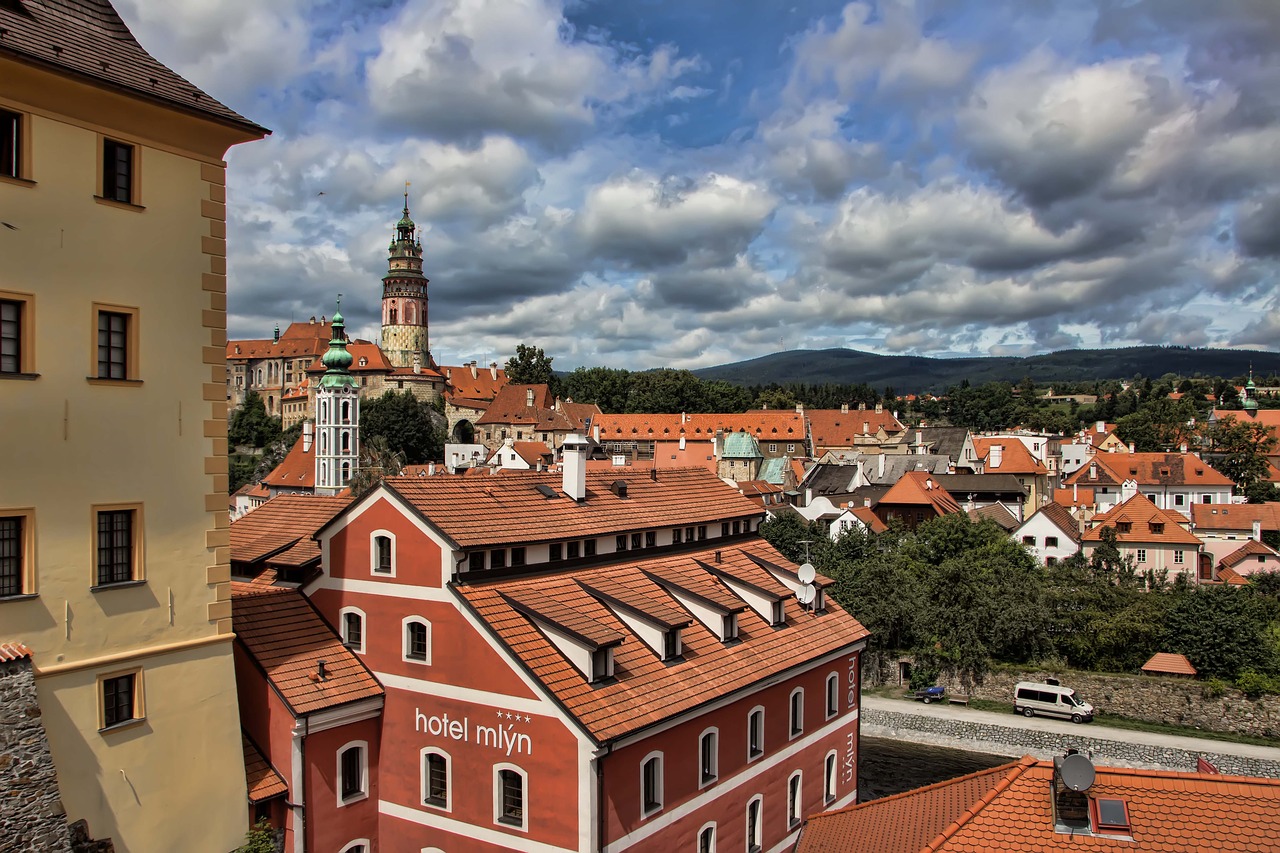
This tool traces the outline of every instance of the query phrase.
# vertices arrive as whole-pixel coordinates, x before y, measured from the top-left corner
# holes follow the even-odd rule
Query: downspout
[[[596,756],[596,799],[597,821],[597,838],[596,851],[604,851],[606,835],[605,806],[604,801],[603,758],[612,753],[612,741],[606,747],[604,754]]]

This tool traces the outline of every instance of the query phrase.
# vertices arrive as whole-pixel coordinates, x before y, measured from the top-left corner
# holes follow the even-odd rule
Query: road
[[[1017,729],[1052,732],[1069,736],[1081,736],[1124,743],[1135,743],[1198,752],[1207,752],[1280,762],[1280,748],[1200,738],[1112,728],[1095,723],[1079,724],[1043,717],[1026,718],[1009,713],[981,711],[944,702],[927,705],[921,702],[886,698],[863,694],[862,707],[876,710],[974,722]]]

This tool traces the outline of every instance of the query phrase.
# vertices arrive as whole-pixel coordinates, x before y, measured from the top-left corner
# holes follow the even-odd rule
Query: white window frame
[[[378,529],[371,532],[369,537],[370,571],[371,576],[381,578],[395,578],[397,573],[397,539],[393,532],[383,529]],[[383,572],[378,569],[379,564],[377,546],[377,540],[380,536],[390,539],[391,549],[390,572]]]
[[[363,655],[366,650],[366,641],[368,634],[368,620],[364,611],[358,607],[346,606],[339,610],[339,633],[344,645],[356,653]],[[360,618],[361,626],[361,639],[358,645],[348,643],[346,618],[347,614],[355,614]]]
[[[651,751],[640,763],[640,812],[642,821],[662,811],[665,804],[665,763],[663,751]],[[645,781],[646,769],[653,761],[657,761],[657,772],[655,778],[656,787],[654,801],[654,805],[650,806],[645,800]]]
[[[509,763],[500,763],[493,766],[492,786],[493,790],[493,821],[496,826],[528,833],[529,800],[528,773],[524,769],[517,765]],[[501,773],[504,770],[514,771],[522,778],[522,794],[521,815],[522,821],[520,825],[501,820],[502,814],[502,794]]]
[[[699,735],[698,744],[698,788],[701,789],[715,784],[719,778],[719,732],[718,727],[709,727]],[[713,740],[713,747],[711,753],[711,764],[709,778],[702,765],[703,747],[703,740],[710,736]]]
[[[748,800],[744,813],[744,828],[745,848],[748,853],[756,853],[763,850],[763,794],[756,794]],[[756,836],[752,838],[751,829],[751,812],[753,804],[758,807],[757,818],[755,824]]]
[[[747,736],[746,740],[747,752],[747,762],[750,763],[761,758],[766,753],[765,742],[765,710],[763,706],[756,706],[749,711],[748,716]],[[759,752],[753,755],[751,743],[752,739],[752,721],[758,712],[760,721],[759,728]]]
[[[825,805],[829,805],[837,800],[838,794],[839,760],[836,750],[830,750],[824,758],[824,795],[823,800]]]
[[[453,761],[451,756],[448,752],[437,746],[430,746],[421,749],[419,762],[420,778],[420,794],[419,803],[424,807],[443,812],[450,813],[452,809],[452,795],[453,791],[452,778]],[[445,792],[445,803],[441,805],[428,802],[429,782],[427,767],[427,759],[428,755],[438,755],[444,758],[446,771]]]
[[[803,687],[797,687],[790,692],[788,702],[788,740],[793,740],[804,735],[804,709],[805,699]],[[799,702],[797,707],[796,700],[798,695]]]
[[[369,795],[369,751],[368,742],[364,740],[355,740],[342,745],[336,752],[335,794],[337,807],[341,808],[368,799]],[[350,748],[359,748],[361,757],[360,768],[360,793],[344,798],[342,792],[343,784],[343,756]]]
[[[432,659],[432,625],[430,621],[418,615],[411,615],[403,618],[401,631],[402,653],[402,661],[417,665],[431,665]],[[426,626],[426,654],[425,659],[411,658],[409,654],[409,648],[408,628],[411,623],[420,623]]]
[[[1147,563],[1148,549],[1144,548],[1136,548],[1136,562],[1142,564]]]
[[[839,672],[830,672],[825,681],[825,706],[824,710],[825,714],[824,720],[828,720],[832,719],[839,714],[840,701],[839,700]]]
[[[707,853],[715,853],[717,844],[717,826],[715,821],[711,821],[702,825],[699,829],[695,837],[695,853],[702,853],[703,849],[701,843],[703,835],[707,830],[711,830],[711,843],[708,849]]]
[[[1173,562],[1176,564],[1184,564],[1184,557],[1185,553],[1184,550],[1179,549],[1174,551],[1173,556]]]
[[[363,844],[364,853],[371,853],[372,848],[370,839],[366,838],[352,840],[342,847],[339,853],[348,853]]]
[[[786,791],[788,807],[787,828],[789,832],[798,827],[803,821],[803,775],[801,770],[795,770],[788,778]],[[797,782],[793,796],[792,785],[793,779]]]

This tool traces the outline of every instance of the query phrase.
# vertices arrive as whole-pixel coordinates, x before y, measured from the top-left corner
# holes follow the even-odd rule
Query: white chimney
[[[477,370],[477,361],[474,360],[468,365],[473,379],[477,378],[478,375]]]
[[[841,405],[841,414],[849,414],[849,406],[847,402]]]
[[[593,426],[593,436],[595,441],[599,444],[600,438],[600,427],[598,423]]]
[[[877,403],[875,407],[875,411],[878,415],[883,413],[883,403]]]
[[[1128,452],[1132,454],[1133,453],[1135,452],[1135,445],[1132,441],[1128,445]]]
[[[804,409],[802,403],[797,403],[794,411],[798,414],[803,414]]]
[[[428,465],[428,476],[435,476],[435,463],[431,461]]]
[[[1106,432],[1105,427],[1105,422],[1101,420],[1096,422],[1096,430],[1097,434],[1101,435]]]
[[[1259,542],[1262,542],[1261,524],[1261,520],[1254,520],[1252,523],[1252,539]]]
[[[563,492],[575,501],[584,501],[586,496],[585,483],[587,442],[583,436],[576,434],[569,434],[565,438],[561,448],[562,454],[561,465],[563,477]]]
[[[313,444],[313,425],[309,420],[303,423],[303,453],[310,452]]]
[[[452,368],[447,366],[446,371],[446,379],[451,381],[452,377]]]
[[[1188,453],[1188,445],[1185,441],[1180,444],[1180,452],[1184,454]]]
[[[413,370],[414,374],[421,374],[422,366],[422,361],[420,353],[415,352],[413,356]]]
[[[534,403],[534,391],[531,387],[526,390],[526,407],[533,407]]]
[[[869,433],[869,422],[865,421],[864,420],[862,432],[864,435]]]
[[[497,377],[498,370],[498,366],[497,362],[491,362],[489,366],[490,368],[491,378],[496,381]]]
[[[684,451],[686,448],[686,436],[682,433],[679,438],[679,450]]]
[[[993,445],[990,450],[989,457],[989,465],[993,468],[998,468],[1001,466],[1003,454],[1003,445]]]

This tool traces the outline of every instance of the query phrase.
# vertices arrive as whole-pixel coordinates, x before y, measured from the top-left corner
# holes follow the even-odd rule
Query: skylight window
[[[1094,832],[1127,834],[1131,832],[1131,827],[1127,810],[1127,805],[1124,800],[1112,798],[1096,798],[1091,803],[1091,815]]]

